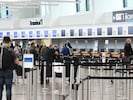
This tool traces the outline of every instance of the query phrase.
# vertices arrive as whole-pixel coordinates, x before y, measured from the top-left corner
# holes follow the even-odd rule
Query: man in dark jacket
[[[32,41],[30,49],[30,53],[33,54],[34,58],[34,66],[37,59],[37,52],[35,48],[35,43],[33,42]]]
[[[124,54],[126,58],[127,58],[132,55],[133,55],[133,51],[131,45],[132,40],[129,38],[127,38],[126,41],[124,48]]]
[[[1,59],[0,64],[0,100],[2,100],[2,94],[4,87],[5,84],[6,88],[6,96],[7,100],[11,100],[12,92],[12,86],[13,74],[14,64],[18,64],[19,62],[19,60],[15,54],[14,50],[9,46],[11,46],[11,42],[10,37],[4,37],[3,40],[3,47],[2,45],[1,50],[0,61]]]

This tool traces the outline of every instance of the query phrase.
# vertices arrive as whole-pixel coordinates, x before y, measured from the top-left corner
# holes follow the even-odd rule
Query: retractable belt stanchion
[[[29,72],[27,72],[27,82],[26,86],[27,84],[27,89],[25,90],[24,88],[24,91],[28,91],[26,93],[27,98],[26,99],[30,100],[34,100],[30,97],[32,97],[32,92],[33,94],[32,90],[33,92],[32,87],[32,73],[31,69],[33,69],[34,65],[33,63],[34,59],[33,54],[24,54],[23,57],[23,63],[22,61],[23,65],[22,63],[23,67],[23,83],[25,88],[25,68],[27,68]],[[25,94],[24,93],[24,95],[25,95]],[[36,98],[36,100],[37,100],[37,99]]]
[[[127,96],[128,100],[130,100],[130,80],[127,80]],[[129,77],[129,71],[127,71],[127,77]]]
[[[89,92],[87,92],[87,100],[91,100],[91,80],[87,80],[87,86],[88,88],[87,88],[87,91],[89,90]],[[91,75],[91,70],[90,70],[90,66],[88,67],[89,68],[88,70],[88,74]],[[90,94],[88,95],[88,93]],[[88,96],[90,96],[88,97]],[[89,85],[89,86],[88,85]]]
[[[81,68],[80,70],[81,66],[80,64],[78,67],[79,74],[78,75],[78,81],[80,84],[81,78]],[[80,90],[79,88],[78,95],[78,100],[80,100]]]
[[[65,85],[66,73],[66,67],[62,64],[61,63],[61,67],[63,67],[62,78],[62,92],[63,100],[64,100],[65,93],[66,93],[65,89]]]
[[[37,81],[38,78],[37,77],[38,71],[37,73],[38,69],[36,68],[34,69],[33,70],[33,76],[32,74],[33,78],[32,76],[33,82],[33,86],[32,84],[33,90],[33,99],[31,100],[37,100],[37,85],[38,79]]]
[[[27,99],[30,100],[31,100],[32,94],[32,71],[30,70],[27,74]]]
[[[23,65],[23,61],[22,63],[23,70],[22,74],[23,80],[23,88],[24,98],[25,100],[25,69]]]
[[[44,89],[46,89],[46,61],[42,62],[43,64],[42,68],[43,66],[44,68],[44,74],[43,72],[44,78],[43,76],[44,80],[43,78],[44,85]]]
[[[82,81],[82,100],[84,100],[84,81]]]
[[[114,93],[113,91],[114,95],[114,96],[113,100],[116,100],[117,89],[116,88],[116,80],[114,78],[113,82],[114,80]],[[115,77],[116,76],[115,67],[113,70],[113,76]],[[117,63],[116,65],[116,70],[117,68]]]
[[[55,75],[54,68],[53,68],[52,69],[52,100],[55,100]],[[53,64],[52,62],[52,68],[53,66]]]
[[[100,87],[101,87],[100,91],[101,89],[101,95],[100,93],[101,97],[101,100],[103,100],[103,80],[101,78],[100,82]],[[100,69],[100,75],[102,78],[103,73],[102,72],[103,70],[101,66]]]
[[[72,86],[74,78],[74,68],[73,64],[69,65],[71,66],[70,69],[70,100],[74,100],[73,95]]]
[[[125,80],[123,90],[124,94],[122,98],[123,100],[127,100],[127,80]],[[127,76],[127,69],[126,71],[126,78]],[[126,69],[126,66],[124,66],[124,69]],[[124,72],[125,74],[125,71]]]

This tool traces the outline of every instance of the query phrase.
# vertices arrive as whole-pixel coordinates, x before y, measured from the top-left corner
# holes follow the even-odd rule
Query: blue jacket
[[[70,55],[69,49],[65,46],[62,48],[61,54],[62,52],[63,56],[67,56]]]

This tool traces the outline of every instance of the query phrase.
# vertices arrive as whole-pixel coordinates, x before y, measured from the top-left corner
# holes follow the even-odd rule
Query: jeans
[[[9,70],[1,71],[0,69],[0,100],[2,100],[2,95],[4,87],[5,84],[6,88],[6,96],[7,100],[11,100],[12,94],[12,86],[13,74],[13,70]]]

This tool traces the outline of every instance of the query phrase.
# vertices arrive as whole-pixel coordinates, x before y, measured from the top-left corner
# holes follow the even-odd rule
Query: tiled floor
[[[88,81],[89,85],[87,85],[87,81],[84,82],[84,87],[82,92],[82,84],[79,85],[79,89],[76,99],[75,93],[76,95],[76,92],[72,90],[70,92],[70,85],[66,79],[65,86],[65,91],[66,98],[63,98],[62,94],[61,96],[61,79],[59,78],[56,79],[56,81],[54,81],[55,89],[53,92],[54,95],[52,95],[52,80],[50,78],[50,84],[46,86],[45,90],[42,85],[39,84],[39,79],[38,77],[37,84],[38,82],[37,89],[37,100],[133,100],[133,95],[132,97],[133,89],[133,81],[131,80],[113,80],[113,83],[111,83],[111,80],[94,80]],[[13,95],[12,100],[36,100],[31,96],[29,99],[27,96],[27,83],[25,80],[25,85],[23,85],[23,80],[21,79],[19,79],[19,83],[18,83],[15,85],[13,85]],[[88,70],[84,69],[82,69],[81,77],[82,77],[88,74]],[[91,74],[97,76],[101,75],[100,74],[100,72],[96,71],[91,71]],[[108,76],[112,75],[112,72],[106,71],[108,72],[104,72],[101,74]],[[5,92],[4,90],[3,96],[3,100],[7,100],[5,98]],[[118,73],[116,73],[116,76],[120,76],[120,74]],[[51,97],[53,96],[53,98]],[[77,79],[78,81],[78,78]]]

